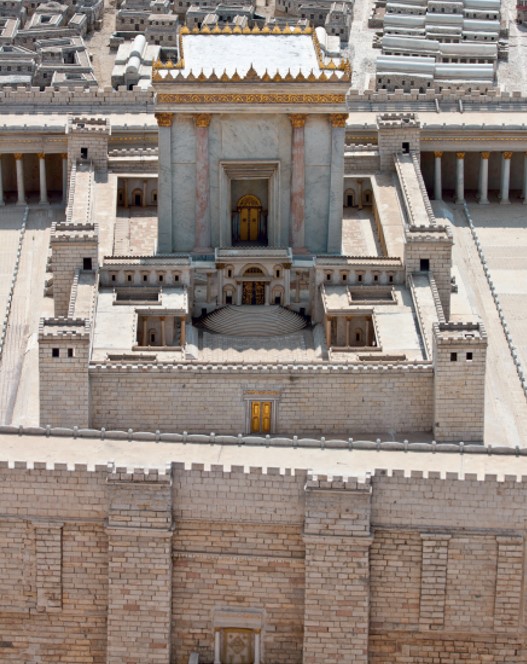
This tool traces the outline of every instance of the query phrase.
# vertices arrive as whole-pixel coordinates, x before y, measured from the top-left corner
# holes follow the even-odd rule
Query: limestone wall
[[[231,433],[250,432],[248,415],[250,400],[272,400],[275,420],[272,431],[276,433],[321,434],[341,435],[385,431],[432,431],[433,370],[430,364],[398,366],[384,365],[365,367],[273,367],[200,366],[182,365],[181,370],[173,365],[150,367],[90,367],[91,414],[90,424],[94,427],[146,430]]]
[[[364,664],[456,664],[460,661],[490,664],[521,664],[527,656],[523,610],[526,582],[523,574],[527,484],[515,478],[439,477],[439,473],[376,471],[371,480],[307,475],[305,470],[253,469],[173,465],[164,471],[99,466],[95,468],[15,464],[14,468],[0,463],[0,498],[3,506],[0,521],[0,656],[2,663],[139,662],[186,663],[191,652],[198,652],[201,662],[213,662],[215,633],[226,627],[248,628],[261,636],[262,662],[293,663],[338,660]]]

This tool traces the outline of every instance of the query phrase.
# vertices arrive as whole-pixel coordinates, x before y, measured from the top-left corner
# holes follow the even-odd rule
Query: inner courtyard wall
[[[267,366],[256,370],[228,368],[177,371],[168,366],[145,370],[129,368],[91,367],[90,375],[91,426],[120,429],[203,432],[208,431],[235,433],[250,432],[249,409],[251,400],[273,401],[273,418],[272,433],[346,434],[351,432],[376,433],[380,431],[431,431],[433,424],[433,368],[426,365],[398,367],[384,365],[366,368],[302,369],[285,368],[272,374]]]
[[[345,662],[368,664],[455,664],[461,660],[481,664],[521,664],[527,655],[525,611],[525,536],[527,485],[514,475],[503,478],[449,475],[445,480],[436,473],[374,471],[371,481],[308,475],[306,471],[213,466],[173,464],[164,471],[97,466],[93,471],[81,465],[74,467],[1,463],[0,468],[0,497],[4,506],[0,522],[0,600],[1,660],[8,663],[107,662],[186,664],[192,651],[199,653],[201,662],[213,662],[215,633],[226,625],[247,625],[261,636],[262,662],[320,662],[320,653],[335,650]]]

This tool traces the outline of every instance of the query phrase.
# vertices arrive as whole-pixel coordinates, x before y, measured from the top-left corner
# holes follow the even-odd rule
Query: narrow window
[[[58,348],[52,348],[52,357],[56,358],[60,357],[60,349]]]
[[[404,154],[409,154],[410,150],[410,143],[408,142],[403,142],[402,145],[402,150]]]
[[[454,352],[450,353],[450,361],[453,362],[457,362],[457,352]]]
[[[86,257],[84,258],[83,259],[83,270],[87,270],[88,271],[93,269],[92,266],[92,258],[90,257]]]
[[[81,147],[80,154],[81,152],[81,158],[83,159],[87,159],[88,157],[88,148],[86,147]]]
[[[68,348],[68,358],[73,358],[74,356],[74,349],[72,348]]]
[[[420,271],[424,272],[428,272],[430,269],[430,261],[427,257],[426,259],[420,259]]]
[[[471,352],[467,352],[466,355],[466,360],[468,361],[472,361],[473,359],[473,353]]]

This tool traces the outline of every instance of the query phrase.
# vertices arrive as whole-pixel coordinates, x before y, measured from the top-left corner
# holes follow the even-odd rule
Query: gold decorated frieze
[[[195,94],[191,93],[171,94],[164,93],[157,96],[157,100],[159,104],[345,104],[345,94],[337,94],[333,93],[321,94],[269,93],[262,94],[252,93],[210,94]]]

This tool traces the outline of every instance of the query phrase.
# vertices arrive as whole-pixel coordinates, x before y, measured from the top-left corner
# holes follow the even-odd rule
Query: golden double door
[[[239,216],[239,240],[244,241],[257,242],[259,239],[259,230],[262,206],[260,200],[255,196],[249,194],[240,198],[237,205]]]
[[[243,282],[242,293],[242,305],[265,305],[265,282],[247,281]]]
[[[251,433],[271,433],[272,409],[272,401],[251,401]]]

